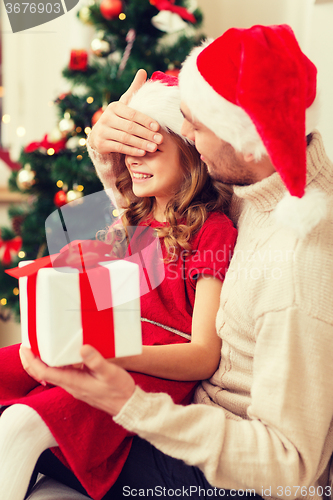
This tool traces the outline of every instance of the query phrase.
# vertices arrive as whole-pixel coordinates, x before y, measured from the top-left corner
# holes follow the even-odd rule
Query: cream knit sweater
[[[197,390],[194,404],[187,407],[176,406],[166,394],[147,394],[138,388],[114,421],[146,439],[165,453],[200,468],[212,485],[227,489],[254,489],[259,495],[280,498],[319,498],[323,489],[328,495],[328,465],[333,449],[333,180],[333,166],[326,156],[320,134],[315,131],[308,149],[308,189],[319,188],[329,196],[329,215],[305,239],[298,239],[291,229],[276,226],[273,211],[286,190],[277,173],[253,185],[234,188],[231,213],[239,232],[236,248],[222,288],[221,301],[216,323],[218,335],[222,338],[221,362],[217,371],[209,381],[204,381]],[[105,187],[110,187],[110,164],[107,158],[90,151],[92,158]]]

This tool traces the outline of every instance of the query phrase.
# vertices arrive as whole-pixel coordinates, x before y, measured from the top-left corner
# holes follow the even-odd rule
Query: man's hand
[[[100,154],[105,154],[113,152],[137,156],[143,156],[147,152],[154,152],[157,148],[157,144],[161,143],[163,139],[162,135],[158,133],[159,125],[156,121],[147,116],[128,107],[127,105],[133,95],[147,81],[147,73],[141,68],[137,73],[130,87],[120,99],[121,100],[110,103],[104,112],[94,126],[89,136],[89,145]]]
[[[132,395],[135,388],[135,384],[132,378],[126,371],[112,363],[108,363],[93,347],[86,345],[81,348],[81,354],[84,365],[83,369],[77,369],[73,367],[55,368],[49,367],[33,354],[31,350],[23,346],[20,349],[20,354],[23,367],[28,372],[30,376],[43,383],[47,382],[53,385],[59,386],[71,394],[76,398],[85,402],[94,407],[104,411],[113,416],[119,412]]]

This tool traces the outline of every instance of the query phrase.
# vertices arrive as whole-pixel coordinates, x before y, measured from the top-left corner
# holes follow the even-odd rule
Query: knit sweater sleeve
[[[193,404],[186,407],[176,406],[166,394],[146,394],[137,387],[133,396],[113,420],[147,440],[163,452],[200,468],[213,486],[228,489],[255,489],[258,494],[281,498],[308,496],[308,489],[323,471],[329,458],[323,452],[324,448],[332,450],[333,433],[332,426],[333,404],[333,357],[332,326],[306,314],[296,307],[290,307],[282,311],[266,313],[257,322],[256,328],[257,338],[254,360],[254,374],[248,419],[233,420],[228,418],[222,408],[200,404]],[[327,447],[327,440],[332,441]]]
[[[91,160],[96,170],[96,172],[109,196],[113,204],[119,208],[124,208],[125,204],[123,198],[115,187],[116,180],[120,173],[122,173],[126,167],[121,160],[121,155],[117,153],[100,154],[89,145],[89,138],[87,144],[87,150]]]

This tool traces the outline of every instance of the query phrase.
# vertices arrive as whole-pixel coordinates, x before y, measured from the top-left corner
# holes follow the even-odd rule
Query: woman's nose
[[[129,155],[125,155],[125,165],[130,166],[134,165],[138,165],[142,162],[141,161],[140,157],[133,156]]]

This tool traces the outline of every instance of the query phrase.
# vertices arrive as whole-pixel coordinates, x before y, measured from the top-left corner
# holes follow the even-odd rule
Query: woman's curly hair
[[[178,146],[179,152],[180,164],[184,174],[184,179],[178,191],[172,197],[167,205],[165,214],[166,220],[169,224],[156,228],[157,236],[164,239],[164,243],[167,251],[167,261],[172,261],[176,259],[181,251],[185,250],[185,253],[191,254],[191,246],[190,241],[194,234],[198,232],[207,218],[209,212],[218,210],[226,213],[231,196],[231,191],[230,187],[219,182],[212,180],[208,173],[206,165],[201,161],[200,156],[195,147],[186,142],[178,135],[168,130],[169,133]],[[132,179],[126,167],[116,180],[116,188],[125,199],[127,207],[121,217],[122,225],[116,224],[106,236],[105,240],[113,245],[116,255],[118,245],[122,246],[122,242],[128,240],[127,227],[136,226],[143,222],[153,218],[155,197],[135,197],[132,188]],[[125,162],[125,157],[121,154],[121,161]]]

